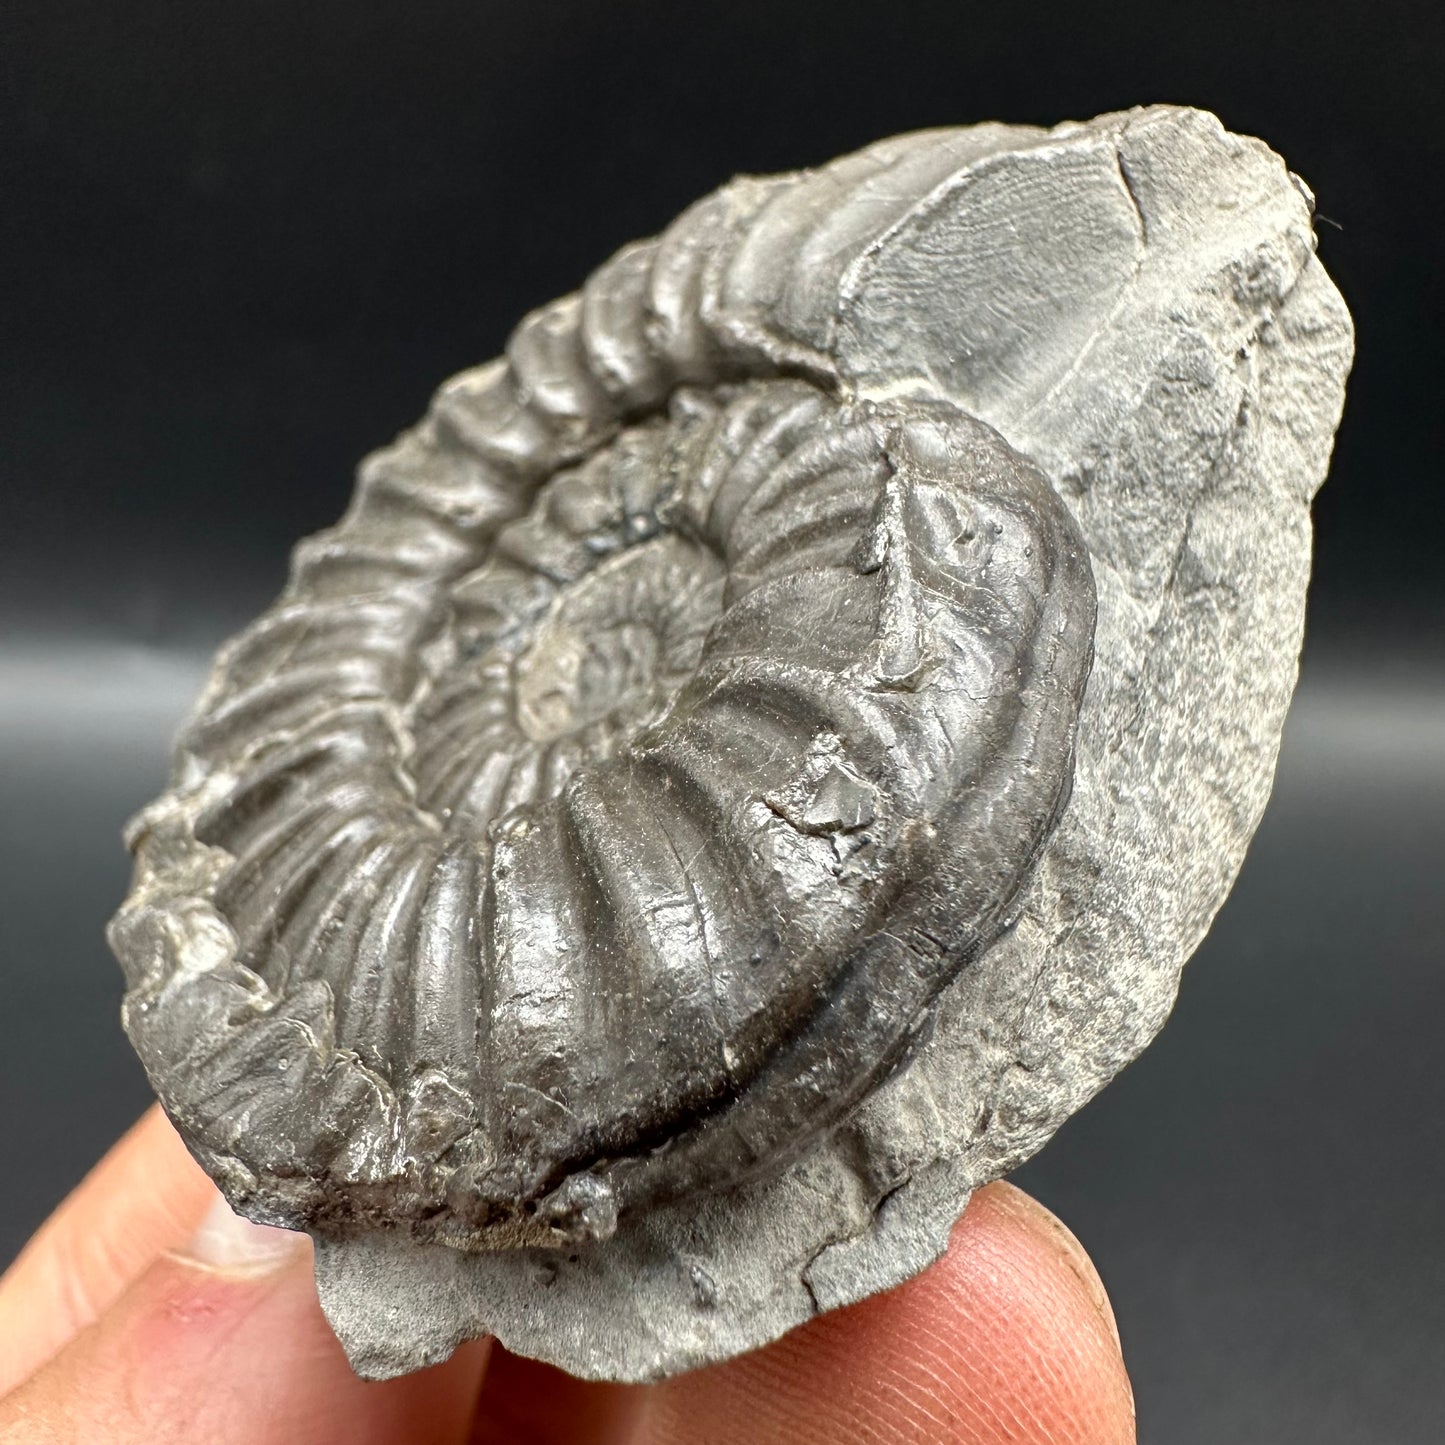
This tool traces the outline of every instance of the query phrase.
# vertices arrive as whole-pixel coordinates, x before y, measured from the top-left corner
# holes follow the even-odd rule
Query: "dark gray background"
[[[1155,99],[1200,104],[1277,146],[1320,194],[1322,255],[1357,315],[1360,353],[1331,479],[1317,506],[1317,576],[1301,690],[1286,738],[1277,793],[1234,894],[1188,973],[1176,1017],[1157,1044],[1020,1175],[1091,1248],[1115,1299],[1146,1442],[1401,1445],[1445,1438],[1445,967],[1445,691],[1442,550],[1442,39],[1436,6],[1403,3],[1111,4],[1106,19],[1079,5],[657,3],[311,0],[288,4],[11,0],[0,12],[0,1218],[3,1261],[148,1097],[115,1022],[120,986],[100,933],[126,882],[120,822],[162,785],[167,737],[198,686],[207,653],[278,588],[290,542],[340,513],[355,459],[416,417],[439,378],[493,354],[524,309],[569,289],[620,242],[649,232],[734,171],[794,168],[905,128],[988,118],[1048,122]]]

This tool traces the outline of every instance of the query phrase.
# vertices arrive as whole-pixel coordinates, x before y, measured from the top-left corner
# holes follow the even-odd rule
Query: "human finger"
[[[189,1239],[215,1195],[214,1188],[191,1158],[159,1107],[154,1106],[121,1138],[47,1220],[0,1280],[0,1395],[27,1377],[102,1313],[162,1250]]]
[[[650,1389],[644,1386],[620,1385],[580,1380],[544,1363],[519,1357],[495,1344],[478,1402],[470,1445],[632,1445],[648,1404]]]
[[[1132,1397],[1107,1296],[1081,1245],[1045,1208],[1008,1184],[996,1184],[980,1190],[955,1228],[946,1256],[918,1277],[893,1291],[816,1319],[766,1349],[656,1386],[637,1445],[774,1445],[821,1445],[848,1439],[884,1445],[1132,1445],[1135,1437]]]
[[[317,1303],[306,1236],[257,1226],[236,1217],[213,1190],[214,1202],[187,1245],[158,1256],[95,1322],[82,1330],[31,1378],[0,1401],[0,1437],[9,1445],[67,1445],[102,1440],[115,1445],[295,1445],[460,1445],[466,1438],[487,1350],[484,1343],[467,1346],[445,1364],[384,1384],[364,1382],[353,1373]]]

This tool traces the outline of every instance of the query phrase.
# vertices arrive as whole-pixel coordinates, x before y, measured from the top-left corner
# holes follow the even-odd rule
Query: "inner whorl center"
[[[560,591],[517,663],[515,705],[519,728],[535,743],[550,743],[607,718],[629,731],[644,726],[664,710],[671,696],[696,669],[708,631],[721,613],[726,572],[714,552],[676,534],[665,533],[626,549]]]

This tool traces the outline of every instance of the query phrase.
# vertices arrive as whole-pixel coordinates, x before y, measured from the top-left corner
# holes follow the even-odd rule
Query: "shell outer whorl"
[[[623,249],[580,292],[527,317],[500,360],[447,382],[421,425],[364,463],[354,504],[338,526],[298,546],[289,587],[271,609],[227,647],[179,744],[173,789],[132,825],[138,884],[111,929],[129,984],[125,1022],[167,1111],[235,1204],[254,1217],[334,1234],[387,1225],[467,1249],[607,1237],[628,1209],[778,1171],[839,1123],[926,1033],[940,990],[1002,932],[1069,795],[1075,723],[1090,665],[1095,593],[1085,544],[1043,475],[986,425],[939,399],[857,400],[816,347],[774,321],[808,309],[807,286],[779,287],[779,260],[759,255],[759,216],[801,207],[790,179],[738,182],[690,209],[662,238]],[[927,165],[904,146],[887,164]]]

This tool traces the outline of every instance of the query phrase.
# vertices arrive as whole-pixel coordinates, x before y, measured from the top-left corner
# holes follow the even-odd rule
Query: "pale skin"
[[[1130,1445],[1135,1439],[1132,1399],[1109,1303],[1094,1267],[1074,1237],[1040,1205],[1006,1183],[980,1190],[955,1229],[945,1258],[898,1290],[815,1320],[764,1350],[648,1388],[587,1384],[514,1356],[485,1339],[464,1347],[447,1363],[396,1381],[365,1384],[351,1372],[318,1307],[305,1237],[258,1229],[231,1216],[162,1115],[153,1109],[120,1141],[46,1223],[0,1282],[0,1441],[7,1445],[182,1445],[630,1445],[1070,1445]]]

